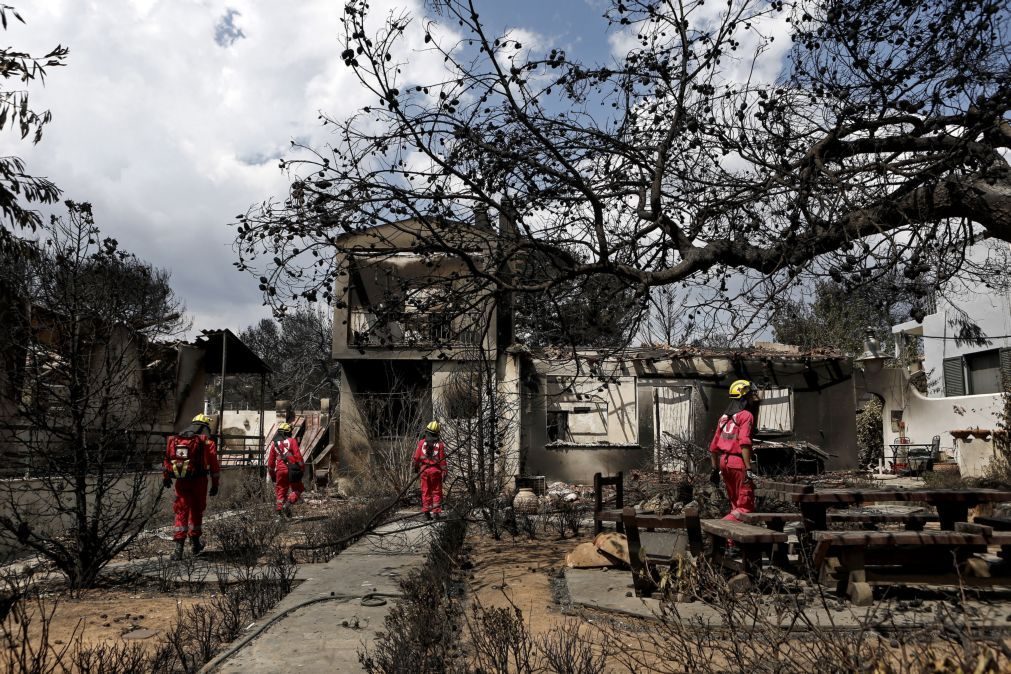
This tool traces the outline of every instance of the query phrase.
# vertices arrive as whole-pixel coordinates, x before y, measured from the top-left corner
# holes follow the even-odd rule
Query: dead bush
[[[0,665],[0,672],[7,674],[130,674],[137,672],[172,673],[180,672],[195,673],[225,645],[238,637],[249,623],[261,617],[292,590],[296,566],[278,549],[267,557],[266,567],[232,567],[230,572],[223,569],[224,578],[219,593],[208,603],[179,609],[176,623],[153,652],[138,644],[85,644],[79,625],[65,643],[53,642],[49,630],[59,602],[41,595],[31,576],[11,573],[0,578]]]
[[[372,646],[359,651],[359,661],[368,674],[431,674],[462,671],[457,663],[460,614],[459,606],[452,595],[452,572],[456,565],[456,558],[463,544],[465,525],[461,518],[452,518],[439,528],[439,533],[432,543],[427,565],[413,571],[401,581],[401,598],[386,616],[383,631],[378,634]]]
[[[342,502],[324,517],[307,523],[302,534],[304,539],[290,548],[291,559],[312,563],[327,561],[357,540],[357,538],[381,523],[397,503],[395,497]]]
[[[72,664],[71,670],[79,674],[131,674],[144,671],[156,671],[151,668],[151,657],[142,645],[136,644],[106,644],[102,643],[85,645],[82,640],[75,640],[74,646],[70,656],[70,660]]]
[[[281,551],[276,551],[268,557],[266,568],[240,567],[234,570],[229,583],[209,604],[193,606],[184,610],[180,608],[176,625],[166,636],[163,647],[151,658],[151,671],[182,672],[197,672],[224,646],[240,636],[246,625],[260,618],[290,592],[294,584],[295,567]]]
[[[498,674],[525,673],[534,671],[535,648],[520,609],[515,606],[485,608],[476,600],[467,619],[468,633],[472,664],[476,670],[490,674]]]
[[[485,607],[475,601],[466,620],[467,671],[481,672],[485,674],[537,674],[544,672],[555,674],[600,674],[614,669],[608,658],[611,652],[606,642],[601,643],[598,635],[592,635],[578,620],[570,619],[563,624],[538,637],[532,635],[520,609],[510,601],[507,607]]]
[[[256,471],[244,471],[234,487],[229,490],[230,497],[222,505],[227,509],[240,510],[261,505],[265,503],[273,503],[275,497],[272,485],[267,479],[265,475],[261,475]]]
[[[553,629],[548,633],[539,637],[535,643],[541,657],[543,669],[554,674],[603,674],[607,669],[609,651],[604,645],[596,644],[586,635],[580,621],[569,618],[562,626]]]
[[[226,558],[231,562],[254,567],[259,561],[277,541],[284,527],[284,523],[280,521],[270,506],[261,505],[248,509],[245,513],[215,521],[210,528],[210,535],[218,541]]]
[[[3,596],[0,612],[4,616],[0,620],[0,665],[4,674],[48,674],[62,671],[61,664],[67,657],[74,642],[79,640],[80,635],[76,628],[72,638],[65,643],[57,645],[50,640],[50,626],[58,604],[58,599],[49,600],[37,592],[31,574],[4,573],[1,579]]]
[[[545,510],[545,527],[551,526],[557,533],[559,538],[564,539],[570,531],[573,537],[578,537],[584,519],[590,515],[590,507],[577,501],[573,502],[559,500]]]
[[[142,646],[135,644],[85,644],[82,638],[82,625],[78,623],[70,636],[58,641],[51,639],[51,625],[59,604],[58,600],[41,593],[32,574],[5,573],[0,581],[0,643],[2,650],[0,657],[0,670],[6,674],[64,674],[71,672],[78,674],[130,674],[143,671],[152,671],[149,657]]]

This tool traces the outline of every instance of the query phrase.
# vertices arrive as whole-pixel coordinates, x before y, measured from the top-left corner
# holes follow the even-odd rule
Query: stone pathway
[[[399,579],[413,569],[425,563],[432,527],[421,527],[418,518],[394,523],[378,529],[375,534],[353,545],[327,563],[300,566],[299,575],[304,581],[270,612],[250,627],[249,632],[256,637],[243,637],[200,671],[251,674],[255,672],[361,672],[357,652],[371,642],[383,627],[383,622],[399,591]],[[363,605],[362,600],[370,595],[387,603],[380,606]]]

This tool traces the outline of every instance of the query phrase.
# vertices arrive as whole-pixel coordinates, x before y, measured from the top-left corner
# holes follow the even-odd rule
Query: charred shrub
[[[258,561],[274,544],[282,530],[283,525],[267,506],[253,509],[242,515],[227,518],[214,523],[211,533],[219,542],[226,558],[230,561],[248,566],[256,565]]]
[[[356,502],[344,502],[323,518],[307,523],[303,533],[303,540],[291,547],[291,559],[311,563],[327,561],[355,542],[358,538],[384,519],[384,513],[397,503],[394,499],[386,498]]]
[[[431,546],[428,562],[423,568],[414,571],[401,581],[402,599],[391,610],[385,620],[385,628],[377,637],[372,648],[367,648],[359,652],[360,663],[368,674],[400,674],[435,673],[459,671],[453,661],[458,653],[458,636],[460,629],[460,609],[453,597],[452,571],[456,566],[456,558],[463,544],[465,525],[460,519],[451,519],[442,526]]]

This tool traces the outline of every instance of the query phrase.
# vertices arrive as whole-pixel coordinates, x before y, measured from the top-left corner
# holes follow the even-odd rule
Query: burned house
[[[777,345],[741,350],[689,349],[632,349],[612,354],[533,350],[513,340],[511,301],[481,277],[480,263],[493,260],[496,242],[507,224],[499,223],[498,232],[481,216],[473,226],[446,222],[438,252],[426,246],[433,224],[407,220],[345,235],[340,242],[335,300],[333,354],[343,368],[336,447],[341,474],[347,478],[403,461],[430,417],[443,421],[460,465],[471,471],[492,464],[498,473],[543,475],[555,480],[588,481],[596,471],[612,472],[650,465],[673,470],[699,460],[697,447],[705,447],[727,400],[726,387],[737,377],[757,382],[764,398],[758,436],[765,442],[756,460],[770,467],[783,465],[786,442],[792,469],[840,468],[856,465],[854,402],[850,360],[840,354],[802,351]]]
[[[590,352],[557,354],[531,353],[524,359],[521,436],[521,472],[581,483],[597,472],[611,473],[649,466],[671,471],[707,465],[706,449],[720,415],[728,404],[727,388],[734,379],[745,378],[755,382],[763,399],[757,422],[755,460],[757,468],[767,472],[845,468],[856,466],[855,408],[850,361],[841,354],[802,351],[775,344],[746,349],[642,348],[601,356]]]
[[[419,431],[432,417],[459,421],[449,426],[460,430],[455,445],[476,441],[471,429],[489,414],[504,422],[495,434],[494,448],[477,446],[471,463],[494,464],[497,472],[508,470],[503,465],[518,453],[514,417],[519,392],[518,355],[509,352],[511,322],[500,310],[508,304],[480,274],[480,266],[491,258],[498,234],[484,216],[473,225],[457,223],[421,223],[411,219],[345,235],[339,242],[338,270],[334,304],[333,354],[342,370],[336,450],[343,477],[361,476],[376,470],[396,470],[417,440]],[[433,236],[441,239],[438,251],[425,245]],[[460,252],[459,256],[445,252],[448,247]]]

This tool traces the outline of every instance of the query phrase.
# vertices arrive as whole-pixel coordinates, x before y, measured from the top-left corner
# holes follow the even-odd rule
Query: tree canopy
[[[48,68],[63,66],[68,52],[68,48],[58,45],[46,54],[34,56],[11,47],[0,49],[0,77],[3,81],[0,91],[0,131],[9,129],[19,134],[22,140],[30,138],[32,143],[38,143],[42,138],[44,126],[52,119],[49,110],[37,111],[30,106],[27,86],[34,82],[44,82]],[[58,201],[60,191],[50,180],[29,174],[22,159],[15,156],[0,157],[0,233],[0,253],[17,241],[10,230],[35,229],[42,224],[41,214],[31,209],[30,204],[49,204]],[[0,4],[0,23],[5,31],[9,20],[25,21],[13,7]],[[10,82],[19,82],[20,86],[11,87]]]
[[[293,177],[288,197],[252,208],[237,223],[238,266],[259,275],[268,300],[277,307],[299,296],[326,296],[343,270],[334,263],[342,234],[410,218],[423,223],[425,248],[459,256],[492,287],[538,293],[603,274],[631,288],[644,312],[654,286],[676,286],[684,299],[684,322],[690,332],[697,312],[740,312],[745,305],[762,312],[791,285],[828,277],[845,289],[893,275],[933,289],[961,270],[964,249],[983,234],[1011,241],[1011,124],[1010,13],[1004,0],[798,0],[794,1],[612,0],[604,15],[604,29],[632,46],[611,64],[583,63],[558,48],[535,51],[512,35],[493,32],[470,0],[436,2],[434,20],[400,14],[373,16],[367,1],[350,0],[342,16],[343,61],[375,99],[346,120],[320,114],[334,141],[281,163]],[[444,223],[473,221],[478,209],[510,210],[516,232],[498,246],[492,262],[451,245]],[[543,274],[503,274],[510,262],[536,254],[545,262]],[[443,71],[411,67],[420,55],[437,55]]]
[[[831,280],[816,283],[809,300],[784,300],[772,321],[775,341],[811,348],[834,348],[856,356],[863,352],[863,340],[867,329],[871,329],[878,342],[887,346],[891,340],[891,327],[909,315],[911,298],[903,296],[886,282],[849,288]]]

